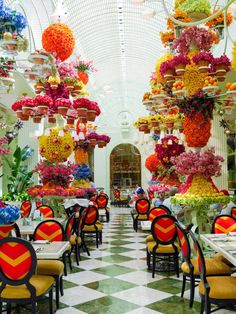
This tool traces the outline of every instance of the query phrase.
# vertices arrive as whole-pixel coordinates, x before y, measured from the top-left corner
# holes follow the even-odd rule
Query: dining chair
[[[236,218],[236,207],[233,207],[231,210],[231,215],[235,220]]]
[[[194,249],[196,253],[197,259],[197,264],[201,280],[198,287],[201,300],[201,306],[200,313],[203,314],[203,313],[210,314],[211,312],[211,304],[216,304],[220,308],[224,307],[228,305],[236,306],[236,277],[230,276],[207,276],[207,271],[205,259],[201,248],[195,236],[191,230],[189,233],[193,241],[194,245]],[[213,311],[216,311],[215,307]]]
[[[145,221],[149,219],[149,217],[150,203],[148,199],[138,199],[135,203],[135,209],[137,213],[131,213],[133,220],[133,227],[136,232],[137,232],[138,226],[138,222],[141,221]]]
[[[20,238],[21,236],[20,230],[17,224],[18,223],[12,223],[14,224],[6,225],[1,225],[0,228],[0,239],[2,239],[10,236],[11,235],[12,237],[14,233],[15,235],[15,236]]]
[[[95,205],[89,205],[88,208],[85,209],[85,215],[82,223],[82,227],[81,234],[84,241],[84,235],[89,234],[95,234],[96,240],[96,247],[98,248],[99,239],[101,244],[102,242],[102,231],[103,227],[102,223],[98,220],[99,215],[98,210]]]
[[[37,208],[41,213],[41,215],[45,218],[52,218],[54,217],[54,213],[53,209],[49,206],[41,205],[43,206],[41,206]]]
[[[188,234],[182,227],[179,222],[176,222],[177,232],[180,246],[184,262],[181,265],[181,269],[183,273],[182,289],[181,293],[181,297],[183,297],[185,291],[186,281],[190,281],[190,296],[189,307],[192,308],[194,300],[195,291],[195,287],[198,285],[200,278],[198,267],[198,262],[196,258],[192,258],[191,250],[191,246],[189,241]],[[228,276],[232,274],[232,270],[230,266],[221,261],[219,261],[214,258],[205,258],[206,272],[206,276]]]
[[[110,214],[110,208],[108,206],[108,201],[109,199],[107,195],[105,194],[101,194],[96,198],[96,202],[98,206],[98,211],[101,210],[105,210],[106,220],[108,222],[109,222]]]
[[[79,212],[74,212],[67,220],[65,228],[65,232],[66,240],[70,242],[71,248],[71,254],[74,250],[77,265],[79,265],[80,248],[81,244],[81,238],[78,233],[77,231],[79,227],[79,226],[76,225],[79,224],[81,225],[81,220]]]
[[[36,208],[37,208],[43,205],[42,201],[38,200],[34,203],[36,204]]]
[[[32,205],[33,204],[29,201],[23,201],[20,208],[21,216],[24,218],[29,217],[31,211]]]
[[[155,241],[148,242],[146,243],[147,261],[148,269],[151,270],[151,256],[152,258],[152,276],[154,279],[156,264],[157,262],[166,263],[168,262],[168,269],[170,269],[170,265],[173,264],[175,270],[178,278],[179,276],[179,264],[178,260],[179,250],[179,246],[176,241],[177,237],[177,229],[175,224],[176,220],[175,217],[168,215],[162,215],[155,218],[152,222],[151,229],[151,233]]]
[[[7,305],[7,313],[11,313],[11,308],[12,304],[24,305],[31,304],[31,313],[35,314],[37,302],[48,293],[49,295],[49,313],[53,314],[53,290],[54,278],[50,276],[44,276],[34,275],[36,270],[37,260],[35,251],[31,244],[27,241],[16,237],[9,237],[0,240],[0,313],[2,313],[2,304],[4,301]]]
[[[214,219],[212,227],[212,233],[218,234],[223,233],[236,232],[236,219],[228,215],[222,215],[218,216]]]

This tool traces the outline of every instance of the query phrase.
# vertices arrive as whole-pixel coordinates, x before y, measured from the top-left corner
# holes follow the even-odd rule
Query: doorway
[[[130,144],[120,144],[113,149],[110,155],[110,184],[111,196],[113,193],[113,188],[117,188],[122,191],[126,190],[130,190],[134,189],[137,185],[141,186],[141,156],[139,151],[134,145]]]

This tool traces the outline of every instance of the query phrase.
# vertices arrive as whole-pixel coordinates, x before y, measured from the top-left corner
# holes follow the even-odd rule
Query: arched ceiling
[[[165,13],[160,0],[146,0],[143,5],[135,5],[129,0],[63,0],[64,6],[67,12],[67,18],[66,23],[73,29],[76,39],[76,48],[75,53],[81,55],[87,59],[93,60],[98,72],[94,74],[90,81],[89,88],[91,94],[91,98],[98,100],[102,108],[106,112],[100,120],[102,121],[112,114],[113,118],[118,115],[120,111],[127,110],[131,112],[134,118],[145,112],[141,103],[143,93],[149,89],[148,83],[150,74],[155,68],[155,62],[164,52],[160,39],[159,32],[166,29]],[[25,11],[33,32],[36,48],[41,48],[41,36],[42,30],[50,23],[50,16],[53,12],[59,0],[7,0],[4,2],[8,5],[22,6]],[[152,18],[147,20],[143,18],[142,14],[148,8],[153,8],[157,14]],[[173,8],[173,0],[166,0],[167,5],[170,10]],[[106,93],[106,85],[111,87],[112,93]],[[226,0],[219,0],[218,4],[223,5]],[[220,54],[222,48],[217,48]],[[210,1],[215,4],[214,0]]]

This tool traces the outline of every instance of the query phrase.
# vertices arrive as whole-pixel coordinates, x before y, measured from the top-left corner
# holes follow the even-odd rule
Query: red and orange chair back
[[[0,294],[7,284],[15,286],[22,284],[26,284],[29,289],[29,285],[27,283],[34,273],[36,266],[36,254],[33,248],[30,243],[25,240],[18,238],[13,237],[10,237],[0,240],[0,281],[2,281],[2,284],[0,288]]]
[[[67,239],[70,239],[70,237],[72,234],[75,228],[76,214],[77,213],[74,213],[68,218],[65,229],[65,234]]]
[[[157,243],[162,245],[173,244],[176,239],[177,235],[177,229],[175,224],[176,220],[173,216],[165,215],[161,215],[163,216],[155,217],[153,221],[151,227],[151,231],[154,239]]]
[[[152,191],[148,191],[148,195],[149,199],[150,200],[154,199],[154,193]]]
[[[120,199],[120,191],[118,189],[114,189],[113,194],[115,199],[118,200]]]
[[[191,256],[191,250],[189,241],[186,233],[184,229],[180,226],[178,222],[176,222],[177,232],[177,233],[179,240],[180,247],[183,255],[184,259],[188,264],[189,265],[191,264],[192,269],[193,267],[190,260]]]
[[[94,225],[97,221],[99,216],[98,209],[97,210],[96,206],[93,205],[89,206],[86,210],[85,208],[85,213],[84,224],[87,225]]]
[[[44,218],[52,218],[54,217],[54,213],[52,208],[49,206],[45,206],[43,205],[39,207],[36,209],[40,210],[41,213]]]
[[[31,211],[31,209],[32,205],[30,201],[25,201],[23,202],[22,202],[20,210],[21,212],[21,214],[23,218],[28,217]]]
[[[167,215],[167,214],[169,215],[170,214],[169,210],[159,207],[155,207],[151,209],[149,213],[149,220],[151,220],[151,221],[156,217],[163,215]]]
[[[12,231],[14,231],[17,237],[20,237],[20,231],[18,226],[15,222],[14,224],[8,225],[4,225],[0,226],[0,240],[2,239],[10,236]]]
[[[236,219],[228,215],[222,215],[216,217],[213,223],[212,229],[212,233],[218,234],[223,233],[236,232]]]
[[[148,214],[148,213],[150,209],[150,204],[149,200],[145,199],[140,199],[135,202],[135,208],[138,214],[145,215],[143,214]]]
[[[43,201],[38,201],[40,200],[36,201],[36,208],[37,208],[43,205],[42,202]]]
[[[235,220],[236,218],[236,207],[233,207],[231,210],[231,215]]]
[[[54,220],[47,220],[40,223],[39,223],[34,232],[33,237],[34,240],[46,240],[50,242],[55,241],[63,241],[64,239],[64,230],[62,226],[58,221]]]
[[[99,209],[103,209],[107,207],[108,201],[108,197],[104,195],[101,195],[101,194],[97,197],[96,202],[97,204]]]

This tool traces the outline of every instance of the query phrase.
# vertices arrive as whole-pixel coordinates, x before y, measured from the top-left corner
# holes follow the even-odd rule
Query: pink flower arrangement
[[[35,105],[34,98],[26,96],[24,97],[23,97],[18,101],[21,105],[23,107],[33,107],[31,108],[35,107]]]
[[[69,162],[65,164],[57,163],[52,163],[45,161],[46,162],[42,162],[38,163],[33,171],[34,173],[38,173],[39,177],[41,180],[43,184],[51,183],[57,186],[64,187],[68,187],[71,182],[72,182],[73,178],[73,173],[74,173],[77,166],[76,165]]]
[[[76,78],[77,76],[77,71],[74,66],[74,62],[61,62],[63,63],[59,63],[58,67],[58,71],[61,79],[63,80],[66,77],[71,77]]]
[[[59,98],[55,100],[55,107],[65,107],[70,108],[72,107],[72,103],[71,103],[70,99],[63,98]]]
[[[200,52],[196,55],[192,57],[193,62],[197,64],[201,61],[209,61],[207,62],[211,63],[213,59],[213,54],[212,56],[211,52],[208,52],[202,51]]]
[[[2,136],[4,137],[0,137],[0,156],[8,155],[9,153],[9,149],[4,147],[7,143],[8,145],[8,140],[6,136]]]
[[[213,43],[212,36],[210,32],[204,28],[196,27],[197,26],[193,26],[185,29],[182,33],[180,37],[175,39],[173,42],[173,49],[177,49],[179,53],[186,55],[187,55],[190,49],[191,44],[196,45],[195,49],[203,50],[208,51],[211,47]]]
[[[157,144],[155,148],[155,151],[159,160],[167,167],[171,167],[172,165],[172,163],[171,158],[177,156],[178,156],[185,151],[185,149],[184,145],[180,144],[179,145],[179,140],[177,137],[170,135],[169,135],[161,139],[161,144]]]
[[[106,141],[104,142],[108,143],[110,142],[110,137],[106,135],[98,135],[97,140],[100,141],[98,140],[102,141]]]
[[[190,62],[189,58],[182,54],[178,54],[180,55],[176,55],[171,61],[173,65],[173,66],[177,66],[181,64],[186,65],[190,63]]]
[[[94,66],[93,61],[91,61],[79,60],[80,56],[78,56],[76,62],[74,64],[75,69],[78,71],[84,72],[88,74],[89,73],[96,72],[97,70]]]
[[[52,98],[46,95],[37,95],[34,100],[35,104],[35,106],[46,106],[50,108],[52,107],[53,103],[53,102]]]
[[[157,77],[156,72],[152,72],[150,76],[150,81],[156,81],[157,79]]]
[[[14,102],[12,106],[11,107],[13,111],[18,111],[22,110],[22,104],[20,100],[19,100],[15,102]]]
[[[171,158],[172,163],[175,165],[175,170],[178,174],[183,175],[189,175],[200,174],[208,178],[213,176],[217,177],[221,175],[221,164],[224,160],[224,158],[218,155],[215,155],[215,148],[209,148],[202,153],[201,151],[195,152],[191,151],[182,153],[182,154],[176,157]]]
[[[89,133],[86,137],[87,140],[92,139],[96,139],[97,140],[99,136],[97,133],[93,132]]]
[[[89,100],[85,98],[77,98],[79,99],[75,99],[73,102],[73,105],[74,109],[81,108],[86,108],[88,109],[90,105],[90,100]]]
[[[42,198],[42,197],[49,196],[62,196],[66,197],[71,196],[83,197],[85,195],[86,191],[85,189],[81,189],[70,187],[72,188],[65,188],[58,186],[54,188],[47,188],[47,190],[44,186],[40,185],[35,185],[37,186],[30,187],[27,192],[28,192],[29,195],[33,197],[33,198],[38,196]]]
[[[216,67],[220,65],[223,65],[225,68],[226,72],[229,72],[230,71],[230,67],[231,63],[229,59],[226,55],[222,55],[221,57],[217,58],[213,58],[211,64],[212,64],[211,68],[211,72],[215,72],[216,71]]]
[[[162,192],[169,192],[170,188],[171,188],[170,186],[166,186],[161,184],[154,184],[156,185],[152,185],[148,187],[148,191],[151,192],[159,192],[157,193]]]
[[[98,102],[90,101],[90,103],[87,109],[90,110],[94,110],[96,112],[96,116],[99,116],[101,112],[101,111],[97,103]]]
[[[160,71],[160,72],[163,77],[168,70],[172,70],[175,71],[174,65],[172,60],[168,60],[166,61],[162,63],[161,62]]]

